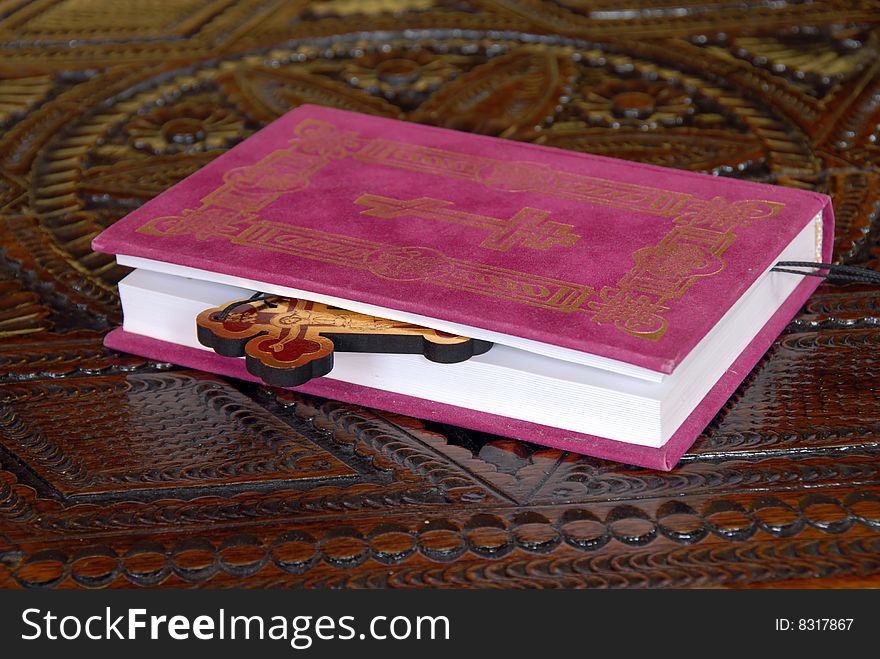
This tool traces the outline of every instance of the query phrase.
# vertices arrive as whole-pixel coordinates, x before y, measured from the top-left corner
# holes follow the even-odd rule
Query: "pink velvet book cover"
[[[823,257],[828,261],[834,231],[830,200],[821,194],[678,171],[307,105],[297,108],[103,232],[92,243],[97,251],[151,259],[408,312],[590,353],[664,373],[671,372],[815,215],[823,212]],[[629,462],[668,469],[694,439],[818,284],[808,277],[663,450],[638,447],[356,387],[325,378],[309,383],[303,390]],[[117,332],[107,338],[110,346],[244,378],[246,372],[225,358]]]
[[[97,251],[148,258],[413,313],[583,351],[669,374],[814,215],[829,204],[825,195],[659,168],[314,106],[300,106],[106,230],[92,244]]]

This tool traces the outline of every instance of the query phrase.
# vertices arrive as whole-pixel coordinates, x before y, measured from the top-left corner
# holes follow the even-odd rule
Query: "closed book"
[[[770,271],[777,261],[828,261],[832,245],[833,217],[829,198],[817,193],[661,168],[309,105],[295,109],[99,234],[92,246],[136,270],[120,283],[124,322],[105,339],[111,348],[254,381],[242,358],[221,356],[199,342],[194,319],[203,310],[259,291],[315,302],[494,343],[491,350],[460,363],[442,365],[412,354],[338,353],[332,372],[296,388],[301,391],[643,466],[669,470],[691,445],[817,286],[819,278]]]

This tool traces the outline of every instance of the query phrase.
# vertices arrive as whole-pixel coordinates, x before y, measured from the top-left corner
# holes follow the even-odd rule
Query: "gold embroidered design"
[[[259,219],[255,215],[244,213],[233,217],[229,210],[225,214],[219,209],[205,209],[205,212],[194,211],[185,218],[161,218],[153,223],[150,230],[154,235],[179,235],[184,228],[192,230],[193,218],[210,219],[198,232],[188,231],[201,239],[221,236],[233,243],[257,249],[290,254],[301,258],[370,271],[374,276],[393,281],[417,281],[551,310],[566,312],[578,311],[593,292],[592,287],[449,257],[438,250],[423,246],[402,247]]]
[[[516,161],[512,162],[382,139],[367,141],[352,157],[362,161],[423,173],[475,182],[491,189],[509,192],[528,192],[580,202],[613,207],[666,217],[675,217],[687,201],[693,199],[692,195],[559,171],[540,163]]]
[[[668,303],[683,296],[697,279],[720,273],[726,265],[721,256],[736,239],[734,230],[755,220],[764,219],[777,213],[783,205],[775,202],[746,200],[730,203],[716,196],[712,201],[694,200],[687,205],[676,219],[677,225],[655,246],[646,247],[636,251],[633,256],[636,265],[619,280],[616,286],[604,286],[599,293],[599,300],[590,302],[586,308],[594,313],[592,320],[599,323],[612,322],[618,329],[643,338],[658,340],[668,330],[668,324],[662,313],[668,309]]]
[[[454,204],[448,201],[426,197],[404,200],[365,193],[355,200],[356,204],[367,207],[360,214],[383,218],[412,217],[447,222],[490,231],[490,235],[478,244],[482,247],[498,251],[505,251],[518,246],[539,250],[547,250],[555,246],[572,246],[582,237],[573,233],[573,225],[548,220],[550,212],[525,206],[512,217],[505,219],[471,213],[454,208]]]
[[[154,218],[137,230],[143,233],[166,236],[191,235],[198,239],[222,238],[238,244],[369,271],[375,276],[396,281],[417,281],[556,311],[589,313],[595,323],[609,322],[622,331],[646,339],[659,340],[669,328],[663,313],[699,279],[724,270],[723,254],[736,238],[736,230],[752,222],[772,217],[784,207],[782,203],[758,200],[727,201],[719,196],[707,201],[684,193],[568,173],[540,163],[512,162],[382,139],[365,138],[354,131],[341,130],[329,122],[307,119],[297,125],[288,147],[271,152],[255,164],[226,172],[223,185],[202,199],[201,207],[184,211],[178,216]],[[391,245],[258,219],[258,211],[285,195],[307,188],[311,176],[332,161],[345,158],[478,183],[490,189],[532,193],[673,219],[674,226],[657,245],[640,249],[632,256],[636,264],[613,286],[603,286],[595,299],[593,287],[449,257],[432,247]],[[480,245],[502,252],[516,246],[545,250],[555,245],[573,245],[579,238],[572,226],[548,220],[548,212],[527,207],[508,219],[483,216],[455,209],[451,202],[428,198],[404,200],[366,194],[355,201],[368,209],[361,213],[378,217],[412,216],[461,224],[490,231]]]

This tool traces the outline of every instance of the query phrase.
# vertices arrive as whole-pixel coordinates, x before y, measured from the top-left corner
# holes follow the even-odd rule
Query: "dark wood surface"
[[[444,587],[616,587],[877,586],[880,569],[880,360],[880,304],[877,287],[823,285],[674,472],[655,472],[170,367],[103,349],[101,336],[121,320],[115,284],[125,271],[88,248],[94,234],[298,103],[307,101],[562,147],[831,193],[837,214],[836,260],[880,268],[877,215],[880,210],[880,2],[709,3],[704,0],[586,0],[230,1],[0,0],[0,245],[0,585],[7,587],[243,586]]]

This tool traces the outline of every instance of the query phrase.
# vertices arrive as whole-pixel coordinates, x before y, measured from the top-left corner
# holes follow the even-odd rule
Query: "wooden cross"
[[[272,386],[297,387],[313,378],[325,376],[333,369],[333,351],[422,354],[430,360],[441,363],[456,363],[486,352],[493,343],[450,334],[403,322],[387,320],[298,299],[279,297],[260,301],[242,301],[204,310],[197,318],[198,341],[220,354],[231,357],[245,357],[248,371]]]

